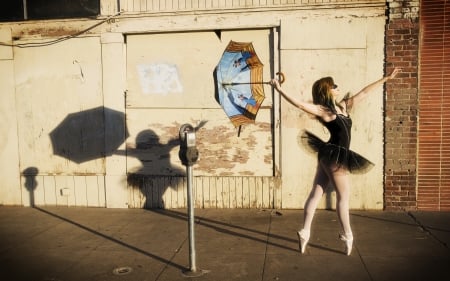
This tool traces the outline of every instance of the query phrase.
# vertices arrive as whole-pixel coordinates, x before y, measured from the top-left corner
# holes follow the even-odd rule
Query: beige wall
[[[12,48],[0,46],[0,79],[1,91],[0,114],[0,133],[2,140],[0,144],[0,179],[0,204],[17,205],[22,205],[21,191],[19,179],[20,173],[19,168],[19,164],[17,124],[15,92],[14,91],[15,88],[14,65]],[[0,28],[0,41],[3,42],[11,43],[11,28]]]
[[[299,92],[307,100],[311,83],[320,76],[332,74],[344,90],[354,92],[367,83],[381,76],[383,67],[384,5],[371,4],[366,7],[345,7],[341,9],[290,9],[277,11],[229,12],[220,16],[214,13],[169,15],[133,18],[123,15],[107,22],[88,34],[55,44],[32,48],[15,48],[0,46],[0,84],[4,90],[1,106],[2,121],[0,133],[5,140],[0,148],[1,172],[0,203],[10,205],[63,205],[121,207],[185,207],[185,183],[159,165],[146,166],[132,154],[139,133],[152,128],[159,137],[161,145],[178,136],[178,127],[184,123],[196,124],[203,120],[209,120],[198,133],[201,160],[194,167],[197,207],[222,207],[301,208],[312,181],[315,159],[300,148],[297,141],[299,131],[304,127],[322,131],[311,119],[277,98],[273,100],[271,89],[266,87],[266,99],[254,125],[245,126],[240,137],[213,98],[211,91],[213,69],[229,40],[253,41],[266,66],[264,76],[268,78],[280,68],[287,76],[285,90]],[[70,113],[102,106],[125,113],[129,136],[114,155],[77,164],[54,154],[49,134]],[[364,177],[354,177],[353,208],[382,208],[382,92],[380,88],[380,93],[369,100],[364,107],[354,112],[354,148],[377,164],[375,169]],[[185,97],[173,102],[172,96],[156,99],[141,92],[135,70],[138,64],[158,61],[175,63],[181,71],[182,90],[173,94]],[[0,42],[10,42],[12,38],[21,38],[13,43],[47,42],[56,38],[51,31],[62,23],[50,21],[44,28],[42,24],[0,24]],[[150,176],[138,189],[127,183],[127,174],[143,168]],[[177,156],[178,148],[166,146],[166,165],[183,172]],[[65,24],[68,34],[89,25],[85,22],[71,22]],[[183,49],[191,56],[200,47],[209,52],[195,57],[194,65]],[[23,174],[30,166],[38,169],[37,176]],[[144,157],[159,158],[158,152],[150,152]],[[222,30],[220,39],[212,30]],[[330,206],[325,197],[323,206]],[[32,30],[42,32],[39,37]],[[201,78],[197,83],[195,72]]]
[[[311,100],[311,87],[315,80],[327,76],[333,77],[343,95],[349,92],[353,94],[369,83],[383,76],[384,17],[372,18],[337,18],[332,14],[312,18],[290,17],[282,20],[281,52],[281,68],[293,78],[285,82],[286,91],[299,93],[304,100]],[[381,209],[383,205],[383,103],[382,86],[371,96],[359,107],[350,112],[353,120],[352,141],[352,149],[362,154],[376,164],[375,168],[365,175],[351,176],[352,190],[351,208],[372,208]],[[283,101],[282,106],[282,163],[281,169],[283,173],[283,207],[290,208],[302,207],[312,186],[316,157],[305,150],[299,139],[302,130],[306,129],[314,132],[325,140],[329,138],[324,127],[320,123]],[[329,193],[321,203],[322,207],[335,206],[335,193]],[[295,159],[305,159],[299,163]]]

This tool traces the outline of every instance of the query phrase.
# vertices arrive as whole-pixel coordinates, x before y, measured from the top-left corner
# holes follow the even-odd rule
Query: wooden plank
[[[56,204],[55,184],[55,182],[53,176],[43,176],[44,197],[44,205],[50,205],[55,206]]]
[[[214,183],[216,190],[217,201],[216,202],[216,208],[224,208],[224,199],[225,201],[224,195],[223,178],[221,177],[214,177]]]
[[[204,201],[205,203],[205,208],[215,208],[215,204],[213,207],[213,198],[216,198],[211,194],[213,191],[211,186],[210,177],[205,177],[203,178],[203,182],[205,197]]]
[[[106,191],[105,178],[103,175],[99,175],[100,176],[97,176],[98,195],[98,206],[101,207],[106,207]]]
[[[249,190],[249,208],[256,208],[257,206],[256,186],[256,183],[255,178],[251,177],[250,176],[248,180]]]
[[[159,199],[161,198],[159,194],[159,190],[157,187],[156,178],[149,178],[148,181],[148,187],[151,191],[151,208],[159,208]]]
[[[195,208],[274,208],[277,203],[279,207],[281,202],[276,193],[279,178],[271,177],[243,176],[217,176],[213,177],[207,176],[198,176],[193,178],[193,199]],[[168,209],[181,208],[187,208],[187,178],[175,176],[150,176],[145,178],[140,189],[136,188],[130,191],[130,208],[164,208]],[[101,194],[99,190],[99,201]],[[97,185],[100,187],[102,182]]]
[[[86,188],[87,206],[92,207],[99,207],[99,196],[98,183],[97,176],[87,176],[85,177],[86,181]]]
[[[163,185],[160,187],[164,190],[163,192],[167,199],[165,201],[167,205],[166,209],[176,208],[176,196],[174,188],[173,189],[171,185],[171,181],[170,177],[165,176],[164,179],[164,185]]]
[[[242,205],[243,208],[250,208],[250,195],[249,182],[249,178],[247,177],[243,177],[242,180],[243,204]]]
[[[135,208],[136,204],[135,206],[134,190],[140,187],[137,187],[141,185],[141,183],[132,182],[134,183],[132,185],[128,185],[128,193],[127,191],[128,198],[127,203],[128,201],[128,206],[131,208]]]
[[[54,176],[55,185],[56,197],[56,205],[59,206],[68,206],[69,199],[70,195],[71,197],[70,190],[67,185],[67,181],[72,178],[71,177],[65,176],[60,176],[56,175],[58,176]],[[63,189],[66,194],[67,195],[63,195]]]
[[[66,180],[67,187],[69,190],[68,202],[68,206],[74,206],[76,205],[75,188],[74,176],[67,176],[67,182]]]
[[[177,204],[178,208],[186,208],[187,206],[187,198],[186,200],[187,194],[187,187],[183,179],[185,179],[182,177],[172,177],[177,187]],[[192,200],[195,200],[194,191],[194,186],[192,186],[193,192],[193,196]],[[192,180],[192,184],[194,185],[194,180]]]
[[[36,205],[41,205],[41,206],[45,204],[44,182],[44,176],[27,176],[25,186],[26,184],[26,196],[28,196],[29,200],[31,206]]]
[[[282,207],[282,196],[283,192],[282,187],[282,178],[280,177],[276,177],[278,178],[274,178],[274,208],[279,209],[283,208]]]
[[[236,203],[236,177],[230,177],[228,178],[229,196],[229,201],[228,208],[236,208],[237,204]]]
[[[86,180],[84,176],[74,176],[74,188],[75,202],[75,206],[87,206],[86,187]]]
[[[222,208],[230,208],[230,192],[231,194],[230,187],[229,183],[230,181],[230,177],[223,177],[221,178],[222,182]]]
[[[274,178],[268,178],[268,182],[269,196],[268,201],[269,199],[269,204],[268,208],[272,208],[271,209],[275,208],[274,205],[274,197],[275,199],[274,190],[275,192],[274,185]]]
[[[164,177],[157,179],[157,184],[156,188],[158,189],[159,197],[160,197],[158,201],[159,201],[159,208],[166,208],[166,206],[170,206],[170,200],[171,200],[169,191],[167,193],[166,178]],[[168,202],[166,201],[169,200]]]
[[[243,208],[243,182],[241,177],[236,177],[235,183],[236,197],[236,208]]]
[[[217,208],[217,189],[215,177],[210,177],[209,180],[210,198],[210,208]]]
[[[141,181],[141,182],[138,187],[139,188],[134,188],[133,194],[136,207],[141,208],[146,208],[147,203],[148,205],[147,199],[149,195],[148,190],[148,180],[147,178],[143,178]]]
[[[256,208],[262,208],[263,204],[263,193],[264,191],[262,179],[261,177],[257,177],[259,178],[254,178],[255,182],[255,204]]]
[[[268,182],[268,178],[266,177],[262,177],[260,178],[261,182],[261,208],[269,208],[269,191],[270,193]]]
[[[204,193],[203,195],[202,177],[194,177],[194,181],[193,179],[194,185],[194,197],[195,199],[194,204],[195,208],[204,208],[203,203],[203,199]]]
[[[166,177],[166,192],[169,192],[170,194],[170,200],[171,204],[170,208],[178,208],[177,195],[177,186],[172,184],[174,183],[173,182],[171,177]]]
[[[145,178],[144,177],[141,181],[141,182],[137,188],[133,188],[132,195],[133,193],[133,198],[134,206],[138,208],[146,208],[147,203],[147,199],[148,193],[147,184],[148,180]]]
[[[158,181],[159,183],[157,187],[159,189],[161,197],[161,204],[162,202],[161,208],[170,209],[171,207],[171,196],[170,191],[167,191],[167,182],[166,184],[167,178],[165,177],[161,177]]]

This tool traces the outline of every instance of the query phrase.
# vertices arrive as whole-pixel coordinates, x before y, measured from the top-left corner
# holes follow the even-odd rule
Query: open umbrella
[[[263,65],[256,53],[252,44],[248,42],[240,42],[230,41],[223,54],[214,72],[218,100],[223,109],[235,127],[248,123],[254,123],[257,113],[265,97],[264,92],[263,84],[267,84],[270,82],[263,82]]]
[[[76,163],[80,163],[104,157],[113,154],[129,135],[125,125],[125,117],[124,113],[101,106],[87,110],[68,114],[64,120],[49,134],[53,148],[53,154],[61,156]]]
[[[215,72],[217,84],[217,89],[220,103],[225,112],[235,127],[248,123],[253,123],[257,113],[264,99],[264,90],[262,84],[263,65],[257,56],[253,47],[252,43],[243,43],[230,41],[221,58]]]

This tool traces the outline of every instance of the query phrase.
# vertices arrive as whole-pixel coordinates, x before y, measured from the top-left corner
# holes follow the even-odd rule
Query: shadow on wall
[[[49,134],[51,141],[54,155],[58,155],[75,163],[79,164],[113,155],[118,155],[137,158],[141,163],[141,167],[127,174],[127,182],[130,187],[137,188],[145,199],[144,208],[165,208],[163,196],[168,187],[178,188],[184,180],[185,170],[171,164],[170,151],[179,144],[178,138],[170,139],[166,144],[160,143],[160,137],[152,130],[144,130],[137,135],[135,148],[129,148],[125,151],[117,149],[125,142],[129,135],[126,125],[125,113],[101,106],[98,107],[68,114]],[[34,191],[37,185],[35,178],[39,169],[31,167],[24,171],[30,196],[34,196]],[[34,197],[30,197],[30,202],[34,207]]]
[[[24,170],[23,171],[22,173],[25,179],[25,183],[24,185],[27,190],[29,193],[29,198],[30,206],[34,208],[35,206],[35,195],[34,193],[38,185],[36,178],[39,172],[38,168],[34,167],[29,167]]]
[[[125,123],[125,113],[101,106],[94,108],[69,114],[66,117],[49,135],[51,140],[54,155],[58,155],[78,164],[88,161],[102,158],[109,155],[116,153],[119,146],[123,144],[125,140],[129,135]]]
[[[173,148],[179,145],[179,138],[171,138],[166,144],[160,142],[160,137],[152,130],[144,130],[138,134],[135,141],[137,147],[133,148],[127,148],[127,156],[136,158],[140,161],[142,166],[138,170],[127,173],[127,182],[130,187],[139,189],[140,193],[145,197],[145,201],[143,207],[147,209],[152,208],[165,208],[165,203],[163,197],[164,194],[169,187],[176,189],[184,180],[186,171],[176,166],[172,165],[170,153]]]

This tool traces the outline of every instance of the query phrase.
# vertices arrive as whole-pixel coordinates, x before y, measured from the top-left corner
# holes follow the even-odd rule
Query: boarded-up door
[[[200,153],[200,159],[194,167],[195,185],[195,203],[197,207],[216,207],[223,208],[246,207],[270,207],[274,206],[273,116],[273,105],[270,86],[264,85],[266,97],[257,115],[255,124],[244,125],[239,137],[237,129],[231,123],[218,103],[216,96],[213,72],[230,40],[241,42],[252,42],[259,58],[265,66],[263,76],[268,81],[271,76],[271,65],[273,32],[269,29],[238,31],[215,31],[134,35],[127,36],[127,87],[126,108],[127,122],[130,135],[127,144],[127,168],[130,206],[151,208],[155,207],[174,208],[186,206],[185,176],[185,167],[181,165],[178,155],[179,148],[178,133],[181,124],[204,125],[197,132],[197,143]]]

